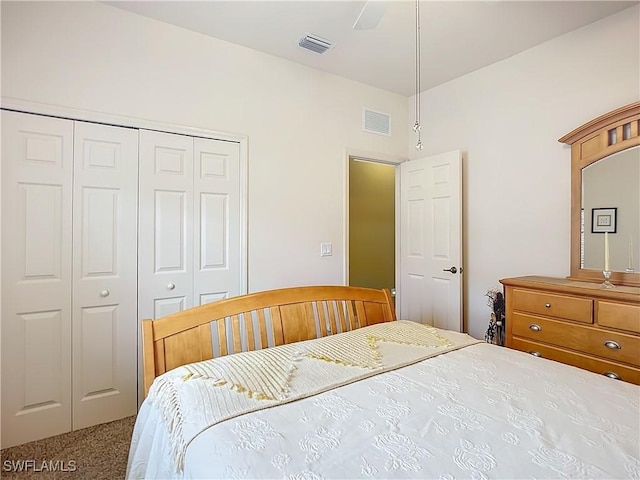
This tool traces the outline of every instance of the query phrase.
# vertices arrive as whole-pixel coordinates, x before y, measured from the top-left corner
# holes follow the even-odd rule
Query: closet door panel
[[[140,187],[139,194],[140,208],[139,231],[139,309],[139,318],[158,318],[193,306],[193,139],[188,136],[140,130]]]
[[[188,201],[188,192],[163,190],[154,191],[155,223],[153,233],[156,248],[154,258],[154,271],[158,273],[165,273],[169,275],[175,272],[185,272],[189,270],[186,264],[187,256],[187,237],[185,233],[185,228],[189,224],[186,209]]]
[[[2,111],[2,314],[0,328],[2,355],[1,388],[1,412],[2,448],[62,433],[71,430],[71,226],[73,125],[71,121],[5,111]]]
[[[240,148],[238,143],[199,138],[194,138],[194,183],[196,234],[194,240],[195,269],[194,274],[194,289],[195,301],[198,305],[241,294],[241,250],[240,183],[240,168],[239,164]]]
[[[73,428],[78,429],[135,414],[137,405],[137,216],[138,132],[132,129],[81,122],[75,122],[74,175],[74,212],[73,233],[74,237],[73,346]]]

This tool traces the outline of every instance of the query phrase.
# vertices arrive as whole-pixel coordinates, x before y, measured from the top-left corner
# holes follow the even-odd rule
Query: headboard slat
[[[315,302],[315,311],[317,315],[319,326],[320,324],[320,331],[321,337],[326,337],[329,333],[327,330],[327,317],[326,317],[322,302],[318,301],[319,302]]]
[[[268,348],[268,338],[266,322],[265,316],[264,309],[257,309],[258,319],[258,327],[260,332],[261,348]]]
[[[366,315],[366,313],[363,301],[357,301],[353,302],[355,304],[356,312],[357,318],[358,316],[359,327],[363,327],[368,325]]]
[[[369,302],[364,302],[364,307],[366,314],[367,321],[367,325],[370,325],[381,322],[383,317],[382,314],[382,308],[380,304]]]
[[[284,342],[282,320],[280,314],[280,307],[270,307],[270,314],[272,326],[273,336],[273,341],[275,346],[282,345]]]
[[[201,360],[208,359],[213,357],[213,350],[211,332],[211,328],[210,324],[203,324],[198,327],[199,333],[200,352]]]
[[[233,343],[233,353],[238,353],[242,351],[241,333],[239,315],[232,315],[231,318],[231,324]]]
[[[244,312],[245,329],[247,340],[247,350],[251,351],[255,350],[255,340],[253,324],[253,316],[251,311],[247,312]]]
[[[349,321],[350,329],[354,330],[360,327],[357,323],[357,319],[354,310],[353,302],[351,301],[347,301],[346,304],[348,323]]]
[[[279,309],[283,328],[283,339],[286,344],[300,341],[315,337],[315,327],[313,330],[313,336],[309,336],[309,327],[308,320],[305,316],[305,309],[303,304],[297,303],[292,304],[281,305]]]
[[[344,332],[349,331],[350,329],[345,317],[345,312],[344,301],[337,301],[333,302],[338,313],[338,317],[340,324],[341,331]]]
[[[226,331],[225,318],[223,318],[214,323],[218,324],[217,325],[218,335],[218,345],[220,356],[224,356],[228,354],[227,341]]]
[[[328,312],[330,329],[331,330],[331,334],[335,334],[339,332],[336,321],[335,312],[331,301],[326,301],[322,303],[325,305]]]
[[[308,333],[311,337],[315,338],[323,335],[318,331],[316,323],[316,317],[314,312],[313,303],[311,302],[304,302],[304,311],[305,309],[304,315],[308,322]]]

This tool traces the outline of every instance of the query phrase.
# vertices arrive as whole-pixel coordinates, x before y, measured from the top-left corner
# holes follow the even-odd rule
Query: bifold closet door
[[[0,335],[2,339],[2,448],[12,446],[135,414],[137,405],[136,349],[137,345],[137,130],[21,113],[2,111],[2,315]]]
[[[200,305],[242,293],[241,276],[241,236],[239,143],[200,138],[194,138],[194,221],[195,225],[194,246],[194,305]]]
[[[2,345],[1,416],[2,448],[71,431],[71,314],[72,234],[73,121],[6,111],[2,111],[2,315],[0,333]]]
[[[242,293],[241,211],[240,206],[240,148],[238,143],[152,131],[140,130],[140,213],[138,293],[140,318],[157,318],[192,307]]]
[[[145,130],[139,132],[140,149],[139,170],[140,174],[139,189],[139,270],[138,274],[139,318],[157,318],[193,307],[193,137]]]
[[[137,406],[137,222],[138,158],[138,130],[134,129],[75,121],[74,152],[73,270],[73,430],[136,414]]]

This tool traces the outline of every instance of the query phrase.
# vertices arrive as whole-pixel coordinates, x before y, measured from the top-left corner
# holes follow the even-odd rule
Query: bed
[[[640,478],[640,387],[586,371],[479,341],[467,335],[397,319],[389,291],[339,286],[285,288],[227,299],[153,321],[143,321],[143,350],[146,398],[136,419],[126,478],[287,478],[291,479],[352,478]]]

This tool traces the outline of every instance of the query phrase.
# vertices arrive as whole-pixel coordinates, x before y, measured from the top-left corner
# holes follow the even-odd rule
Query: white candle
[[[605,246],[605,250],[604,269],[605,271],[609,271],[609,247],[608,236],[608,232],[605,232],[604,242]]]

